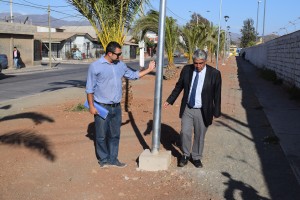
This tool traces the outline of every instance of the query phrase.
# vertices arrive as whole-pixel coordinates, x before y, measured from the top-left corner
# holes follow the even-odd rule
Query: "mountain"
[[[47,14],[41,15],[23,15],[19,13],[14,13],[14,23],[24,23],[26,20],[26,25],[27,24],[30,24],[38,26],[48,26],[48,16]],[[51,27],[56,28],[63,26],[89,26],[90,24],[87,20],[79,21],[69,21],[61,19],[57,19],[57,18],[51,16],[50,21]],[[0,13],[0,20],[3,21],[9,21],[10,19],[10,13]],[[26,19],[28,17],[27,21]]]
[[[231,31],[230,36],[230,38],[232,43],[235,44],[239,45],[241,36],[241,34],[236,33],[232,33]]]

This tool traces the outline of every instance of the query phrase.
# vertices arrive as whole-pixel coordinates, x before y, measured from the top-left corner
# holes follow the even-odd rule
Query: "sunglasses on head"
[[[118,53],[115,53],[113,52],[111,53],[119,57],[120,55],[121,57],[122,52]]]

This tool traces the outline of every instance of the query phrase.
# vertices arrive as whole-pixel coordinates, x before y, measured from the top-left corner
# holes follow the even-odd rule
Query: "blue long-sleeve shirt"
[[[108,104],[119,103],[122,98],[122,77],[132,80],[139,79],[139,71],[134,71],[127,67],[124,62],[120,61],[116,64],[110,63],[102,56],[101,58],[94,62],[90,64],[87,75],[86,92],[88,94],[94,94],[94,100],[101,103]]]

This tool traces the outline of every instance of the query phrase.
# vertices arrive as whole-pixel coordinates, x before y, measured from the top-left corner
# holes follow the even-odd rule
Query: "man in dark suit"
[[[208,126],[212,124],[213,117],[219,117],[221,114],[221,87],[222,81],[220,72],[216,69],[206,64],[207,58],[206,52],[202,50],[196,50],[193,55],[193,64],[184,66],[174,89],[164,104],[165,109],[170,104],[172,105],[176,100],[182,90],[184,91],[180,109],[179,117],[181,118],[181,148],[183,155],[180,160],[178,166],[182,167],[186,165],[191,155],[193,160],[193,164],[198,168],[202,168],[202,162],[201,162],[205,136]],[[193,134],[192,129],[194,128],[194,139],[192,139]]]

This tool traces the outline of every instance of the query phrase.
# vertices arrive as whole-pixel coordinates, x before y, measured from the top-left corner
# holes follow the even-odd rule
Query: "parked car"
[[[7,55],[5,54],[0,54],[0,71],[1,73],[2,69],[6,69],[8,66],[8,62]]]
[[[173,55],[175,57],[181,57],[181,53],[179,51],[175,51]]]

